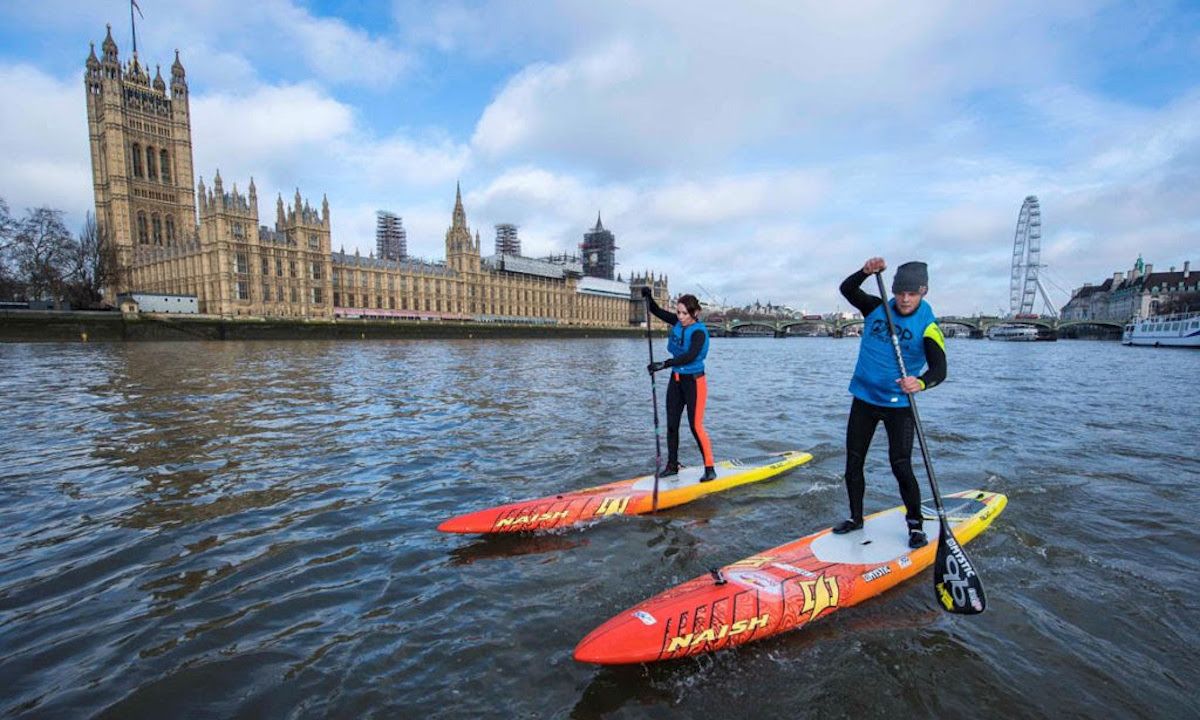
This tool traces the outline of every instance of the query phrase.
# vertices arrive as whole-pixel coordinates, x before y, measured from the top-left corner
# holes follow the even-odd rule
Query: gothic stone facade
[[[102,45],[102,60],[92,51],[86,61],[85,84],[98,228],[115,245],[122,269],[117,286],[105,290],[107,298],[133,291],[196,296],[200,312],[214,315],[330,319],[340,316],[409,319],[488,320],[624,327],[641,319],[640,285],[650,285],[661,304],[669,297],[665,278],[641,277],[599,288],[569,271],[555,277],[502,270],[482,263],[478,233],[470,233],[459,191],[445,239],[445,263],[367,258],[332,252],[329,203],[324,198],[319,212],[302,199],[298,189],[291,205],[278,198],[274,229],[260,223],[257,192],[252,178],[244,196],[235,185],[227,193],[218,171],[210,188],[194,181],[188,89],[184,67],[176,53],[169,89],[157,69],[153,81],[135,56],[122,67],[110,29]]]

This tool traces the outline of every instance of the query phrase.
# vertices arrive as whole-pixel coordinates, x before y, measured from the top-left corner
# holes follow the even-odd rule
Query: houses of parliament
[[[113,244],[118,271],[116,284],[104,292],[108,298],[133,293],[194,296],[199,312],[216,316],[309,319],[366,318],[627,327],[643,320],[639,289],[649,285],[660,304],[668,298],[667,278],[650,273],[613,280],[613,236],[599,220],[585,236],[581,258],[567,255],[538,260],[502,251],[482,257],[479,234],[469,229],[459,189],[445,236],[445,261],[432,262],[408,257],[378,257],[332,251],[329,201],[323,197],[318,209],[296,192],[289,202],[277,196],[273,229],[260,219],[257,191],[252,178],[242,194],[234,183],[227,189],[218,170],[209,186],[194,180],[188,82],[177,50],[168,83],[157,68],[153,77],[134,52],[128,62],[122,65],[110,26],[97,58],[94,45],[86,61],[85,82],[97,225],[104,239]]]

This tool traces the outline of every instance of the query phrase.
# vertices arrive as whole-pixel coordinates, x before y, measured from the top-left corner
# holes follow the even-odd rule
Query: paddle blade
[[[973,566],[946,523],[942,522],[934,570],[935,591],[937,598],[945,610],[952,613],[968,615],[982,613],[986,607],[986,601],[981,581]]]

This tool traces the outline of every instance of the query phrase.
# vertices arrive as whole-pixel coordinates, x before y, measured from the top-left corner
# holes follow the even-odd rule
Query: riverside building
[[[169,87],[157,68],[152,80],[136,53],[123,65],[109,27],[99,58],[92,46],[84,74],[97,223],[102,238],[114,244],[120,270],[114,286],[105,290],[107,299],[136,292],[195,297],[200,313],[229,317],[272,317],[331,320],[342,317],[408,320],[444,320],[623,327],[642,321],[640,287],[650,285],[660,305],[669,299],[667,278],[653,273],[613,279],[615,240],[599,223],[585,236],[583,264],[568,255],[537,260],[503,252],[481,257],[479,235],[469,228],[459,188],[445,236],[445,261],[427,261],[409,257],[403,243],[392,244],[378,257],[332,251],[329,201],[323,196],[318,210],[297,191],[289,203],[277,196],[274,227],[260,223],[257,189],[251,177],[243,195],[234,183],[227,191],[218,170],[209,185],[194,175],[187,76],[177,51]]]

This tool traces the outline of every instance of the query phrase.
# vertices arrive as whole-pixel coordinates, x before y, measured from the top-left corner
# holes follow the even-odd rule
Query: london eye
[[[1009,311],[1011,316],[1029,315],[1033,313],[1037,297],[1040,293],[1043,300],[1046,314],[1057,317],[1057,313],[1038,275],[1040,266],[1041,220],[1040,206],[1036,196],[1031,195],[1026,197],[1021,208],[1014,237],[1010,286],[1010,307]]]

